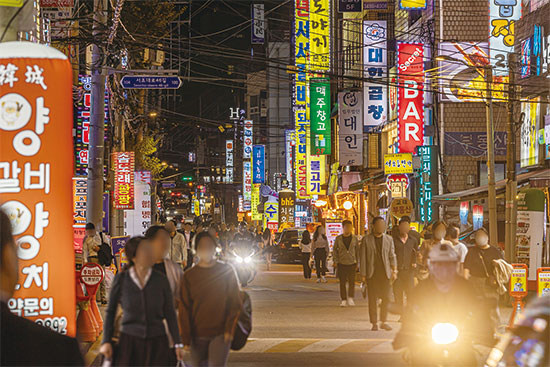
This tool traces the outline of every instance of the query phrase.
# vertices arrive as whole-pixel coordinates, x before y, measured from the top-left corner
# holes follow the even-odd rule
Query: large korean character
[[[39,315],[38,310],[39,312],[39,299],[37,298],[26,298],[24,299],[23,312],[24,316],[37,316]]]
[[[21,172],[21,168],[18,167],[18,161],[13,161],[11,162],[0,162],[0,169],[3,173],[0,176],[0,193],[17,193],[21,190],[20,186],[20,182],[18,178],[19,173]]]
[[[45,298],[41,298],[39,303],[40,309],[39,314],[42,315],[53,315],[53,297],[43,297]]]
[[[46,262],[41,265],[41,266],[34,264],[28,266],[21,269],[21,273],[26,275],[23,285],[23,288],[27,289],[31,287],[33,283],[38,287],[47,292],[49,285],[49,264]]]
[[[22,316],[22,313],[24,305],[24,300],[20,298],[10,298],[8,301],[8,307],[12,313],[18,316]]]
[[[50,163],[40,163],[37,171],[33,171],[31,167],[31,163],[27,162],[24,166],[24,189],[29,190],[36,190],[34,189],[43,190],[47,195],[50,191]],[[39,182],[33,182],[35,178]]]

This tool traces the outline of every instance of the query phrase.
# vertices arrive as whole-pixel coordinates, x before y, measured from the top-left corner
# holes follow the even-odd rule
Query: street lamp
[[[347,210],[351,210],[353,206],[352,202],[348,200],[346,200],[343,204],[343,208]]]
[[[497,218],[496,192],[495,183],[495,177],[494,144],[494,132],[493,119],[492,96],[492,67],[489,63],[488,65],[477,67],[473,67],[475,70],[478,74],[484,78],[486,85],[485,97],[486,107],[486,122],[487,144],[487,159],[488,181],[488,195],[489,217],[489,229],[490,239],[495,246],[498,241]],[[471,69],[472,66],[467,63],[463,60],[458,59],[445,55],[440,55],[435,58],[438,61],[448,61],[460,63]]]

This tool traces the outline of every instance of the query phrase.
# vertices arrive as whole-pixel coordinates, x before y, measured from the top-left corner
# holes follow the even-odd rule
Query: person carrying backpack
[[[83,251],[87,260],[87,262],[91,262],[99,264],[105,272],[105,267],[110,265],[113,259],[109,238],[103,232],[97,233],[94,223],[86,223],[86,235],[83,241]],[[100,284],[97,296],[97,301],[104,305],[107,305],[107,298],[106,294],[105,279]]]

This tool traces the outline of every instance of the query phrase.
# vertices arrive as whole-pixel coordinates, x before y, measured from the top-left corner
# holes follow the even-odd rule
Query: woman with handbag
[[[312,270],[310,265],[311,253],[311,236],[308,230],[305,230],[302,235],[302,239],[301,239],[299,244],[301,252],[303,269],[304,279],[311,279],[311,274]]]
[[[311,251],[315,260],[315,265],[317,277],[317,282],[320,283],[321,282],[326,283],[327,281],[325,277],[326,273],[326,264],[327,256],[330,250],[324,227],[321,225],[316,228],[314,233],[312,242]]]
[[[163,320],[167,322],[170,333],[174,340],[177,360],[183,360],[184,352],[178,328],[173,297],[168,280],[160,273],[152,269],[154,263],[153,250],[148,239],[139,236],[129,239],[125,246],[126,256],[129,262],[125,269],[116,275],[111,289],[109,302],[105,317],[103,341],[100,350],[106,359],[111,360],[114,366],[171,366],[174,361],[174,350],[170,348]],[[114,321],[119,303],[122,308],[123,314],[120,338],[116,347],[116,353],[113,353],[113,345]]]

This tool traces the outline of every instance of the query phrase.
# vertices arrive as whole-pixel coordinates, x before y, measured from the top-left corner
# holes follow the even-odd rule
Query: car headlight
[[[244,259],[243,261],[243,258],[237,255],[236,254],[236,258],[235,258],[237,263],[243,263]]]
[[[453,343],[458,339],[459,332],[456,326],[450,323],[438,323],[433,326],[432,331],[432,340],[437,344],[441,345],[445,345]]]
[[[244,262],[248,264],[248,262],[249,264],[252,260],[251,256],[246,256],[248,257],[244,258]]]

